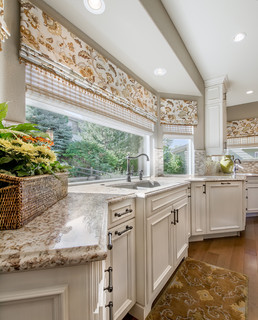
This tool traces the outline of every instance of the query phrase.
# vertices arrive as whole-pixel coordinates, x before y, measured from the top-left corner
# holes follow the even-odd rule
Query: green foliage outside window
[[[126,168],[126,156],[129,151],[132,156],[138,154],[143,138],[132,134],[84,121],[79,121],[71,120],[66,116],[37,108],[27,106],[26,111],[26,116],[27,120],[37,124],[39,129],[43,131],[52,130],[54,138],[54,149],[57,153],[59,161],[65,162],[72,167],[70,171],[72,176],[76,176],[81,175],[77,169],[90,168],[114,175],[125,174]],[[136,173],[138,169],[138,160],[132,160],[131,163],[134,167]]]
[[[164,173],[171,174],[182,174],[186,173],[185,162],[182,156],[178,154],[174,154],[171,148],[166,143],[163,148],[164,168]]]

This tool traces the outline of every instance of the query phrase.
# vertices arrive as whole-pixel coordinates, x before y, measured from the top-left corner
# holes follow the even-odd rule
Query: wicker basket
[[[59,173],[55,175],[43,175],[28,177],[14,177],[2,174],[0,174],[0,230],[17,229],[30,221],[37,216],[41,214],[58,201],[66,196],[68,191],[68,173]]]

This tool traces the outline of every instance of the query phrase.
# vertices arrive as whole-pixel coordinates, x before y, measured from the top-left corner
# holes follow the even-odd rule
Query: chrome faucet
[[[240,166],[241,162],[239,158],[235,158],[237,159],[234,159],[233,174],[234,179],[236,177],[236,173],[239,168],[243,168],[244,167]]]
[[[128,154],[126,158],[127,158],[127,169],[126,176],[127,176],[126,180],[127,182],[131,182],[131,174],[132,174],[130,166],[130,159],[136,159],[141,156],[145,156],[147,159],[148,162],[149,160],[149,156],[147,154],[143,153],[140,154],[136,156],[131,156]]]

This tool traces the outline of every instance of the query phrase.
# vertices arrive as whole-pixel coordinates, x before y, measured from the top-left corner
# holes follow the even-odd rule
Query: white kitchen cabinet
[[[187,252],[188,248],[188,229],[189,217],[188,198],[185,197],[185,198],[173,204],[173,208],[172,212],[173,216],[172,218],[173,224],[173,248],[174,254],[173,265],[174,269],[176,268],[185,256]]]
[[[103,277],[104,261],[96,261],[82,265],[70,267],[60,267],[51,269],[20,272],[16,272],[1,274],[0,297],[0,319],[9,320],[17,319],[22,320],[35,319],[44,320],[48,319],[59,320],[102,320],[104,312],[103,303]]]
[[[136,299],[136,283],[135,240],[135,199],[128,198],[127,199],[110,204],[108,210],[108,255],[105,266],[105,303],[108,307],[106,309],[106,320],[118,320],[122,319],[135,303]]]
[[[206,192],[207,223],[207,233],[218,233],[236,231],[241,231],[243,224],[243,187],[241,182],[227,181],[223,181],[219,182],[206,182]]]
[[[257,214],[258,212],[258,176],[252,176],[254,177],[249,177],[248,176],[246,185],[247,191],[247,195],[246,210],[247,214]]]
[[[208,182],[192,182],[191,187],[191,210],[192,232],[191,240],[200,240],[206,237],[211,237],[211,235],[223,235],[225,236],[233,232],[238,232],[244,229],[245,223],[245,212],[244,181],[227,181]],[[199,239],[198,236],[202,236]]]
[[[147,219],[147,254],[148,276],[148,297],[152,298],[152,296],[160,285],[164,283],[170,276],[173,269],[173,259],[174,247],[173,249],[174,242],[173,235],[172,206],[168,206],[170,207],[164,209]]]
[[[226,113],[226,81],[224,77],[214,79],[205,81],[205,146],[207,155],[220,155],[224,154],[224,149],[226,149],[226,139],[227,141],[226,132],[226,120],[227,122]]]
[[[136,276],[137,280],[136,287],[136,303],[129,313],[139,320],[145,319],[151,309],[152,304],[171,276],[182,259],[188,255],[189,213],[188,205],[189,201],[189,193],[188,184],[169,190],[159,192],[153,195],[147,195],[147,197],[137,197],[136,202],[136,213],[135,217],[136,221]]]
[[[135,303],[136,299],[136,292],[135,287],[136,283],[135,264],[135,219],[131,219],[108,230],[112,235],[112,248],[108,253],[108,257],[106,261],[106,280],[105,284],[106,300],[106,304],[113,302],[113,320],[122,319]],[[109,314],[109,308],[107,308],[106,319],[111,320]],[[112,291],[108,291],[108,286],[112,286]]]
[[[206,196],[205,189],[206,187],[205,182],[192,182],[191,185],[191,233],[193,236],[202,235],[206,233]]]

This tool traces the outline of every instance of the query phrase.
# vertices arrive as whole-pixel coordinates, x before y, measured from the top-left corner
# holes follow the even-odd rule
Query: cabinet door
[[[224,182],[206,182],[207,196],[207,233],[216,233],[223,232],[238,231],[242,230],[243,218],[243,187],[242,182],[236,182],[232,181],[228,182],[224,181]]]
[[[177,266],[181,261],[187,254],[188,246],[188,216],[189,212],[188,207],[188,198],[185,198],[180,201],[176,202],[173,206],[174,214],[175,218],[175,222],[173,230],[174,246],[174,268],[178,267]],[[174,217],[171,218],[174,219]]]
[[[111,273],[113,289],[112,293],[107,292],[106,297],[107,304],[111,300],[113,303],[113,319],[122,319],[135,303],[136,301],[136,295],[135,286],[136,282],[135,271],[135,218],[128,221],[109,230],[112,234],[112,240],[113,248],[108,252],[107,269],[111,266],[113,271]],[[109,278],[109,273],[106,271],[106,287],[108,286]],[[107,313],[107,319],[109,319],[109,315]]]
[[[173,227],[171,218],[171,214],[172,206],[164,209],[147,219],[147,263],[148,295],[149,300],[157,292],[161,289],[173,271],[173,246],[172,231]]]
[[[247,190],[247,212],[250,213],[254,213],[258,212],[258,182],[257,184],[253,184],[249,183],[247,185],[248,192]]]
[[[206,186],[205,182],[193,182],[191,185],[191,231],[192,235],[202,235],[206,233]]]

